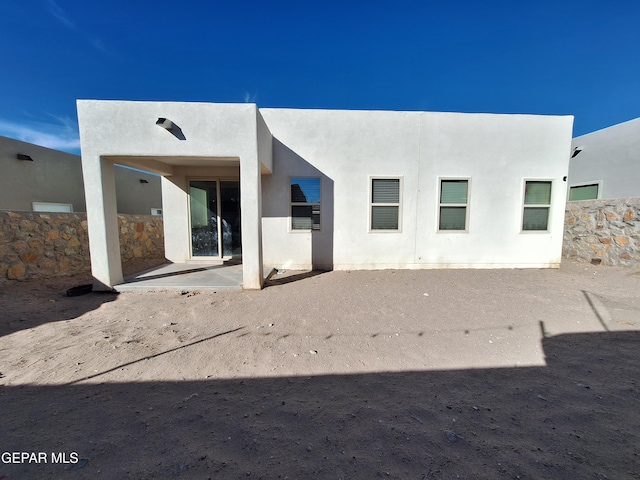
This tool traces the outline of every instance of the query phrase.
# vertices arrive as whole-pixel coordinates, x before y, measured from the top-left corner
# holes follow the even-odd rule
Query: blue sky
[[[375,1],[211,1],[69,0],[5,0],[0,3],[0,92],[0,134],[66,151],[79,152],[75,99],[107,99],[216,102],[254,102],[263,107],[411,110],[506,113],[567,114],[575,115],[574,136],[640,117],[640,3],[636,1],[546,1]]]

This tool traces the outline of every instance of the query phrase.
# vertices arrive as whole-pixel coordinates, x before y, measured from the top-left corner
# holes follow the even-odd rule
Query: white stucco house
[[[629,121],[577,137],[572,141],[572,157],[568,174],[569,184],[568,200],[579,200],[632,197],[640,196],[640,118]]]
[[[172,262],[218,261],[241,256],[244,289],[261,289],[265,268],[276,267],[293,269],[488,268],[546,268],[560,265],[563,228],[573,117],[419,112],[261,109],[254,104],[217,104],[78,100],[78,110],[94,287],[105,290],[123,281],[119,253],[117,225],[115,221],[113,164],[120,163],[162,175],[162,187],[166,258]]]

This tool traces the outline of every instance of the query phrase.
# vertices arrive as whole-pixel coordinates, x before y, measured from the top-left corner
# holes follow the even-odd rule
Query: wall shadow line
[[[274,275],[270,275],[265,281],[264,288],[266,288],[274,286],[283,285],[294,282],[317,276],[327,272],[327,270],[314,269],[314,270],[298,273],[279,278],[276,278]]]
[[[240,327],[220,333],[177,347],[165,351],[150,355],[122,364],[116,366],[104,371],[84,377],[80,379],[69,382],[63,385],[72,385],[99,377],[122,368],[136,364],[140,362],[152,359],[177,351],[217,338],[240,330],[245,327]]]
[[[611,331],[609,327],[607,325],[604,318],[603,317],[595,305],[591,297],[592,294],[584,290],[581,290],[593,312],[595,314],[603,328],[607,331]]]

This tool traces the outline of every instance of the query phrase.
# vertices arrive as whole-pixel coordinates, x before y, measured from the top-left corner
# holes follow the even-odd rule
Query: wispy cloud
[[[253,93],[253,94],[250,93],[245,91],[243,95],[243,99],[244,103],[256,103],[257,97],[257,93]]]
[[[72,29],[76,29],[76,25],[70,18],[66,12],[53,0],[47,0],[48,10],[52,15],[56,18],[68,28]]]
[[[76,123],[68,117],[58,117],[50,115],[55,122],[34,122],[22,123],[0,119],[0,135],[6,136],[45,147],[75,153],[79,153],[80,144],[78,130]]]
[[[112,54],[111,53],[104,43],[100,38],[95,38],[91,40],[91,42],[92,46],[97,50],[105,55],[109,56]]]
[[[67,28],[79,33],[81,35],[85,36],[86,41],[96,50],[106,56],[112,56],[112,52],[107,47],[102,39],[97,37],[91,37],[84,32],[76,24],[68,13],[53,0],[46,0],[46,5],[48,12]]]

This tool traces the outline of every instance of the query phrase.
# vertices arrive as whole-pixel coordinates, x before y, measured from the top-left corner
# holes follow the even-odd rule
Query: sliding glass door
[[[241,256],[241,227],[240,204],[240,181],[220,181],[220,206],[221,228],[223,256],[236,258]]]
[[[206,257],[225,258],[241,256],[240,199],[239,181],[197,180],[191,180],[189,184],[191,231],[191,245],[192,257]]]

